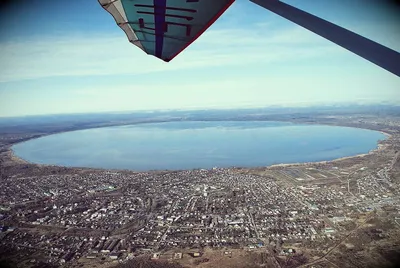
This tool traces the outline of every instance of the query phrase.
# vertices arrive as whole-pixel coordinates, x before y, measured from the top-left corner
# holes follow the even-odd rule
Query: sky
[[[146,110],[259,107],[275,105],[296,106],[347,103],[400,103],[400,78],[324,39],[246,0],[237,0],[215,24],[190,46],[169,63],[148,55],[129,42],[110,14],[104,10],[96,0],[71,0],[67,1],[39,0],[24,1],[14,0],[1,7],[0,15],[0,117],[50,114]],[[400,15],[388,5],[378,4],[385,1],[363,0],[285,0],[285,2],[344,27],[395,50],[400,52]]]

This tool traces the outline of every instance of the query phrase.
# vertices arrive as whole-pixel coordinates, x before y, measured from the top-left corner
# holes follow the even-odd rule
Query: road
[[[314,264],[318,263],[322,261],[327,261],[331,263],[332,262],[325,258],[338,247],[350,236],[364,226],[366,222],[370,219],[372,214],[369,214],[363,222],[357,227],[353,230],[351,231],[342,239],[333,247],[326,253],[321,257],[320,258],[309,263],[303,265],[298,267],[308,267]]]

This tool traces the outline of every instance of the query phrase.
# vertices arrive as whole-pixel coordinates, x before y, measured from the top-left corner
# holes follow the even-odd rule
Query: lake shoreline
[[[223,169],[244,169],[248,170],[262,168],[290,167],[291,166],[306,166],[320,164],[334,163],[339,162],[343,160],[348,160],[365,157],[373,154],[382,152],[386,150],[388,146],[387,142],[393,137],[392,134],[386,132],[381,130],[376,130],[372,129],[348,126],[336,125],[339,127],[346,127],[355,128],[374,131],[379,132],[385,136],[386,138],[377,142],[377,147],[373,149],[366,153],[342,157],[330,160],[305,162],[298,162],[286,163],[274,164],[263,166],[262,165],[254,167],[237,166],[227,167],[217,167]],[[8,149],[9,158],[13,163],[20,164],[33,165],[39,167],[57,167],[70,169],[89,170],[99,170],[108,171],[106,170],[116,171],[149,173],[158,172],[174,172],[179,171],[188,170],[205,169],[210,170],[213,168],[203,168],[181,169],[172,169],[174,170],[163,169],[145,170],[143,171],[131,169],[121,169],[90,167],[79,166],[75,167],[71,166],[67,166],[48,164],[43,164],[35,163],[18,156],[12,148],[14,145],[26,142],[26,141],[15,143],[10,145]],[[332,126],[334,125],[322,124],[318,125],[325,126]],[[49,135],[45,135],[33,138],[35,139]],[[69,131],[61,132],[55,134],[65,133]],[[296,123],[295,121],[290,123]]]

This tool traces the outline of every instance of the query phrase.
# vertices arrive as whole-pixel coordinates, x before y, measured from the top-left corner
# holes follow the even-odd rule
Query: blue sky
[[[400,78],[278,16],[267,11],[246,0],[237,0],[230,9],[191,46],[169,63],[147,55],[129,42],[112,17],[94,0],[71,0],[67,1],[33,0],[28,5],[26,1],[14,1],[0,15],[0,117],[43,114],[169,109],[218,108],[228,108],[279,105],[307,105],[349,102],[368,103],[400,103]],[[400,52],[399,15],[373,0],[347,0],[339,1],[317,0],[285,0],[290,4],[338,24]]]

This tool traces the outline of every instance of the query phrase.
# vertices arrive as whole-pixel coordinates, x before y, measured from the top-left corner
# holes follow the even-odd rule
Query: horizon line
[[[400,104],[396,102],[391,103],[391,102],[364,103],[356,102],[342,102],[340,103],[330,103],[312,104],[304,105],[304,103],[290,104],[263,105],[251,106],[225,107],[194,107],[178,108],[156,109],[143,109],[131,110],[109,111],[93,111],[83,112],[61,113],[36,114],[32,114],[11,116],[1,116],[0,114],[0,119],[20,118],[31,117],[59,116],[78,115],[84,115],[107,114],[127,114],[136,112],[143,113],[169,112],[178,111],[201,111],[224,110],[248,110],[257,109],[290,108],[302,108],[325,107],[332,107],[349,106],[353,105],[358,106],[365,106],[365,107],[378,105],[381,106],[387,106],[396,107],[400,108]]]

